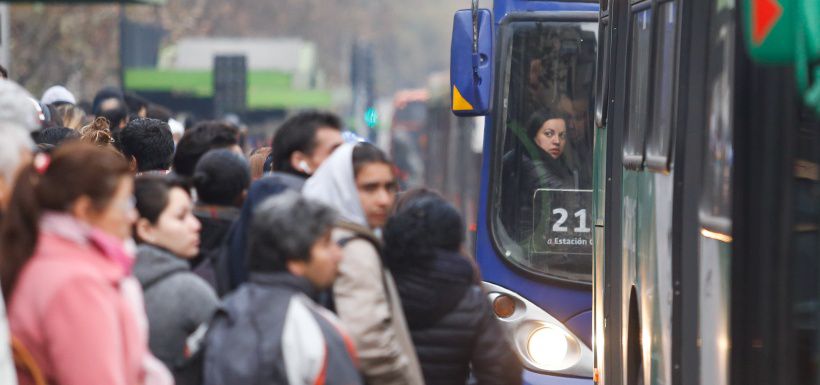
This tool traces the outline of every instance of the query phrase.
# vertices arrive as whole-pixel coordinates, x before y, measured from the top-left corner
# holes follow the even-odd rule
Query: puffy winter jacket
[[[465,257],[454,252],[437,250],[435,258],[428,263],[407,265],[402,269],[393,271],[412,337],[427,385],[464,385],[471,370],[478,385],[514,385],[523,383],[521,364],[503,336],[501,326],[492,314],[490,304],[480,287],[474,283],[474,272],[472,264]]]

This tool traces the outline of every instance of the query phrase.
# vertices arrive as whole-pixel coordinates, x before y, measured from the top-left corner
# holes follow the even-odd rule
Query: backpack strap
[[[359,239],[369,242],[373,246],[376,251],[381,272],[382,283],[386,298],[389,304],[392,304],[394,300],[391,296],[386,275],[387,273],[382,257],[383,253],[382,246],[382,242],[368,229],[362,226],[346,222],[338,222],[336,227],[353,232],[352,235],[340,239],[336,242],[342,249],[350,242],[354,240]],[[331,310],[335,311],[335,303],[333,303],[334,308]]]
[[[20,372],[28,373],[31,377],[35,385],[48,385],[48,384],[40,368],[28,350],[19,339],[12,335],[11,338],[11,345],[14,364]]]
[[[335,224],[335,226],[341,229],[347,230],[354,233],[354,235],[350,237],[345,238],[339,241],[341,246],[343,247],[341,242],[346,240],[345,243],[349,242],[350,238],[361,238],[373,244],[377,250],[381,255],[382,241],[376,237],[370,229],[360,225],[348,222],[340,221]]]

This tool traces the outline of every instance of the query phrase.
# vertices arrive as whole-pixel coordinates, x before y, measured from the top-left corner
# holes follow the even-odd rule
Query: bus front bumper
[[[576,378],[546,375],[530,371],[525,369],[523,377],[524,381],[523,382],[524,385],[592,385],[594,384],[591,378]]]

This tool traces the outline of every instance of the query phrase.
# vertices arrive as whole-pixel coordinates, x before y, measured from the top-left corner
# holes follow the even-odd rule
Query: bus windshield
[[[496,123],[497,131],[492,193],[492,229],[495,243],[505,257],[515,265],[535,274],[567,281],[590,283],[592,273],[592,200],[593,98],[598,26],[593,22],[567,22],[523,21],[507,24],[503,32],[501,92]]]

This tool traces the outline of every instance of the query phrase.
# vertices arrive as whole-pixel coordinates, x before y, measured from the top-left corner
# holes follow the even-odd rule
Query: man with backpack
[[[336,216],[333,210],[322,204],[304,198],[294,192],[285,192],[262,203],[254,214],[249,233],[249,279],[225,299],[222,307],[213,320],[205,340],[204,367],[205,385],[250,384],[310,384],[345,385],[364,384],[358,372],[355,348],[337,318],[331,313],[314,302],[318,293],[330,287],[335,280],[342,255],[339,247],[331,238],[331,232]]]

